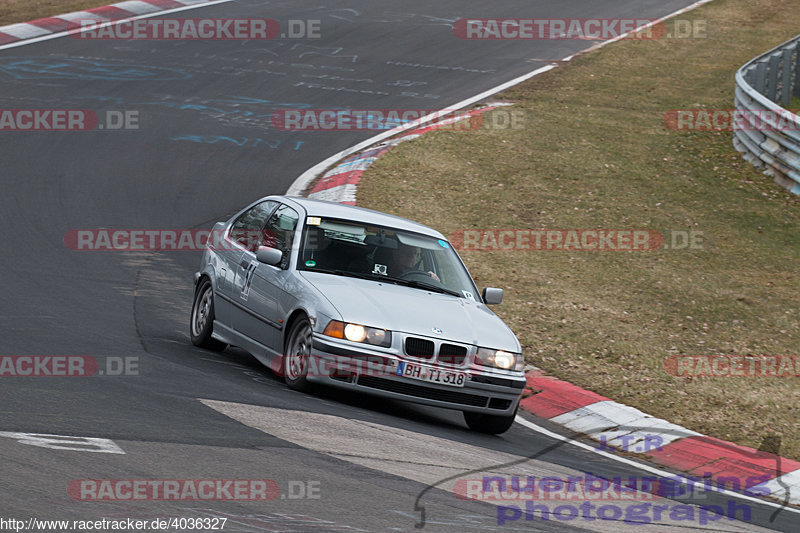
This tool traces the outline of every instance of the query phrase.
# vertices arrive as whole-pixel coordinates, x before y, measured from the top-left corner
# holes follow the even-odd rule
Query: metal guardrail
[[[792,96],[800,98],[800,35],[791,40],[753,59],[740,68],[736,74],[735,107],[741,118],[741,125],[734,128],[733,146],[744,154],[744,158],[757,167],[764,169],[764,173],[773,177],[775,182],[785,187],[795,194],[800,194],[800,116],[786,109],[791,105]]]

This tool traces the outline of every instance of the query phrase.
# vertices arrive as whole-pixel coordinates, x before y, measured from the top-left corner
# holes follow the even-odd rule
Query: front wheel
[[[200,283],[196,290],[191,313],[190,324],[190,337],[193,344],[200,347],[216,351],[221,351],[225,349],[226,344],[212,337],[213,330],[214,314],[213,289],[209,280],[205,277]]]
[[[513,425],[518,409],[518,405],[513,414],[506,416],[492,415],[470,412],[463,412],[464,419],[470,429],[477,432],[489,434],[501,434],[508,430]]]
[[[283,363],[284,379],[290,389],[301,391],[306,390],[310,387],[306,378],[308,373],[309,361],[311,355],[312,335],[312,331],[308,318],[302,317],[295,322],[290,332],[289,339],[287,343],[286,352],[283,358]]]

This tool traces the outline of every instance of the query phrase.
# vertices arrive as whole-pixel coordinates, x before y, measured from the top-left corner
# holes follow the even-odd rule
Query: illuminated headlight
[[[365,327],[361,325],[351,324],[347,323],[344,328],[344,332],[345,338],[351,341],[356,342],[363,342],[366,338],[367,335]]]
[[[521,354],[508,352],[501,350],[494,350],[483,348],[478,348],[476,355],[475,362],[480,365],[498,368],[506,370],[522,371],[524,368],[524,359]]]
[[[365,343],[385,347],[391,346],[391,332],[387,330],[369,327],[362,325],[349,323],[333,320],[326,327],[323,334],[327,336],[348,340],[354,342]]]

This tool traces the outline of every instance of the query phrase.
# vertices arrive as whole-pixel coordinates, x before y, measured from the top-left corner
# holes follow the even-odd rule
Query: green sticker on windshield
[[[313,260],[308,260],[305,262],[305,266],[310,267],[314,267],[316,266],[316,262]]]
[[[438,244],[442,247],[447,249],[448,247],[449,249],[449,244],[445,241],[440,239],[439,241],[438,239]]]

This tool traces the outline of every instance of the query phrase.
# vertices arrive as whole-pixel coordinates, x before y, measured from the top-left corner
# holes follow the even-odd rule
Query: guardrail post
[[[754,76],[754,83],[753,88],[758,92],[765,95],[766,83],[766,63],[757,63]]]
[[[796,97],[800,98],[800,41],[795,48],[795,59],[796,57],[795,65],[795,70],[794,89],[793,93]]]
[[[780,100],[782,107],[787,108],[789,107],[791,100],[792,90],[792,61],[794,53],[792,49],[787,47],[782,53],[782,74]]]
[[[765,94],[771,101],[776,102],[777,96],[778,73],[780,64],[780,53],[777,53],[770,56],[769,61],[769,68],[767,94]]]

